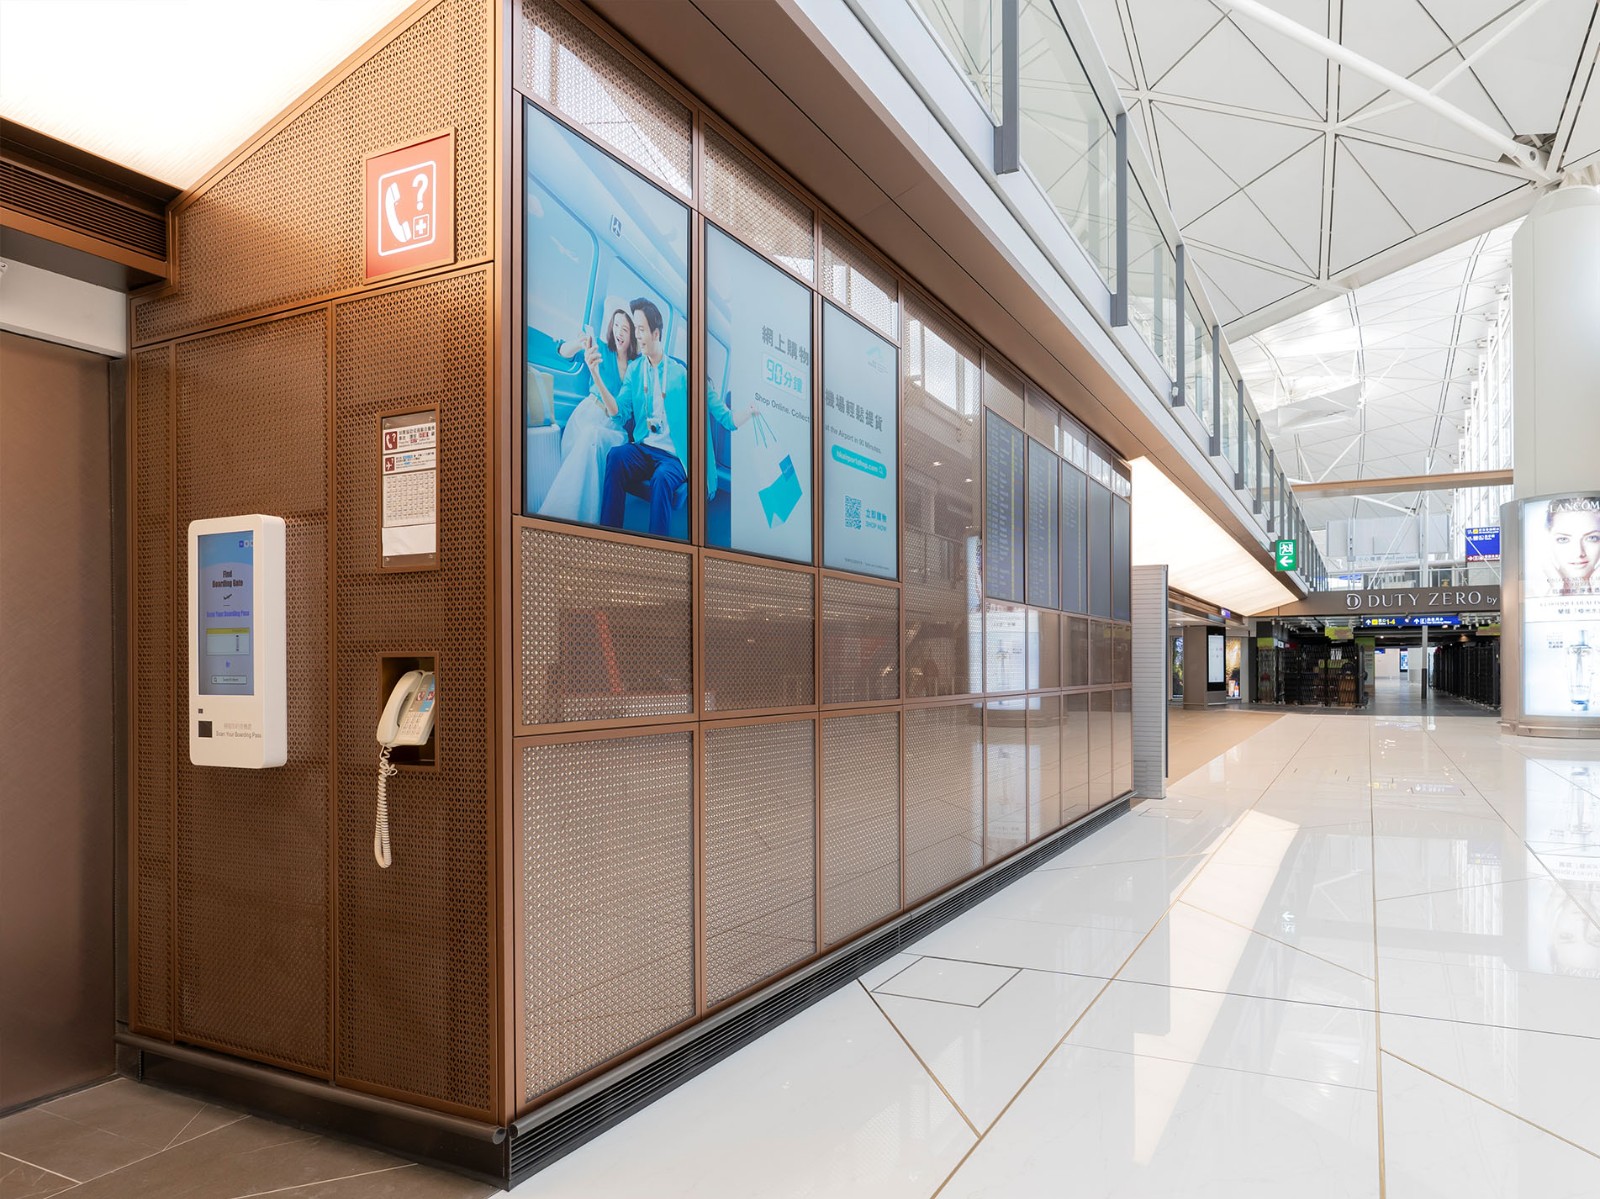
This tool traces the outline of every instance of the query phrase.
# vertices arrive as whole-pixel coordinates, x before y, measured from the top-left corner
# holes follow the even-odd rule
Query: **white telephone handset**
[[[399,184],[391,182],[385,191],[384,200],[384,215],[391,230],[396,239],[403,244],[410,241],[412,236],[412,227],[409,219],[400,219],[397,209],[400,198]]]
[[[391,749],[397,745],[422,745],[430,738],[435,718],[435,673],[430,671],[413,670],[403,675],[395,685],[376,730],[376,738],[381,747],[378,767],[377,812],[374,839],[374,857],[380,867],[387,868],[392,862],[388,822],[386,791],[388,781],[399,769],[390,762]]]

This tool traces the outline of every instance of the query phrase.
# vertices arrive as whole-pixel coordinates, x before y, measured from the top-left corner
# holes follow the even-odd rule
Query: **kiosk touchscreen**
[[[191,762],[198,766],[261,768],[283,765],[287,759],[285,572],[285,524],[281,518],[261,514],[193,521],[188,530],[189,631],[189,738]]]

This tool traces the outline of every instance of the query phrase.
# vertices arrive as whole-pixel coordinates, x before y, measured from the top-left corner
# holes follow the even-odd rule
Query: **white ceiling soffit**
[[[1600,164],[1600,10],[1594,0],[1265,0],[1265,8],[1432,93],[1490,130],[1477,134],[1223,0],[1078,0],[1130,111],[1130,124],[1148,151],[1216,316],[1233,341],[1523,215],[1545,185],[1533,170],[1504,161],[1493,134],[1536,146],[1548,154],[1548,174],[1555,177]]]
[[[0,115],[180,189],[191,186],[410,5],[411,0],[278,0],[267,6],[217,0],[0,0]]]
[[[1510,287],[1512,222],[1232,343],[1234,355],[1285,475],[1293,481],[1332,481],[1443,473],[1459,470],[1458,445],[1484,347],[1504,290]],[[1300,502],[1312,527],[1357,515],[1391,515],[1414,495],[1372,499],[1353,497],[1304,497]],[[1435,497],[1431,504],[1448,506],[1448,497]]]
[[[1167,565],[1169,586],[1238,613],[1255,614],[1295,600],[1295,595],[1148,459],[1141,457],[1132,461],[1131,561],[1135,565]]]

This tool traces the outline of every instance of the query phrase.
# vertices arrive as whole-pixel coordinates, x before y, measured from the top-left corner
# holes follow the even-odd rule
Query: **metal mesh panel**
[[[807,720],[710,729],[705,732],[704,864],[706,961],[705,988],[708,1005],[721,1001],[813,953],[816,947],[815,900],[815,725]]]
[[[373,1084],[431,1102],[488,1114],[491,1107],[491,992],[497,972],[492,943],[496,915],[489,885],[492,858],[491,713],[488,703],[487,452],[488,271],[483,269],[343,304],[336,309],[338,773],[339,901],[338,1071],[341,1082]],[[395,574],[380,572],[378,473],[373,452],[379,409],[439,406],[439,570]],[[394,867],[380,871],[371,858],[376,749],[371,733],[384,697],[379,694],[379,658],[385,654],[436,654],[438,668],[437,769],[404,771],[389,784]]]
[[[983,861],[983,733],[981,704],[962,704],[905,711],[905,901],[910,905],[982,867]]]
[[[1031,618],[1036,626],[1036,648],[1030,646],[1029,669],[1029,689],[1054,689],[1061,686],[1061,619],[1058,613],[1051,611],[1035,611]]]
[[[693,771],[691,734],[682,732],[604,740],[521,745],[519,755],[521,953],[524,977],[522,1061],[525,1103],[694,1015],[693,864]]]
[[[812,208],[788,191],[717,132],[708,128],[703,142],[701,207],[706,216],[752,247],[772,257],[808,281],[814,278],[815,237]]]
[[[1028,610],[1023,605],[990,600],[985,605],[984,635],[985,655],[985,690],[991,693],[1020,692],[1029,688],[1030,656],[1037,642],[1030,638]]]
[[[1027,811],[1029,799],[1029,768],[1025,701],[992,701],[989,706],[985,736],[985,862],[992,862],[1020,848],[1027,840]]]
[[[1115,625],[1112,632],[1112,682],[1126,684],[1132,682],[1133,639],[1131,625]]]
[[[1062,824],[1061,701],[1058,696],[1042,696],[1030,701],[1027,724],[1028,744],[1028,794],[1029,800],[1028,835],[1031,840],[1055,830]]]
[[[1090,623],[1086,618],[1068,616],[1063,619],[1067,630],[1064,642],[1064,687],[1088,686],[1090,682]]]
[[[762,566],[747,562],[708,557],[703,560],[703,664],[705,684],[704,710],[721,712],[810,705],[815,702],[814,612],[815,574]]]
[[[824,943],[834,945],[861,929],[894,913],[899,905],[899,789],[900,779],[899,714],[885,713],[825,719],[822,734],[823,889]]]
[[[1108,622],[1093,621],[1090,627],[1090,659],[1091,665],[1090,682],[1097,686],[1113,683],[1115,673],[1116,627]]]
[[[829,704],[891,699],[899,697],[899,594],[895,588],[829,577],[822,578],[822,701]]]
[[[685,197],[690,197],[691,113],[614,47],[552,0],[522,0],[516,12],[514,80],[521,93],[539,100],[593,138]]]
[[[1089,718],[1090,748],[1089,803],[1091,808],[1096,808],[1110,801],[1114,794],[1112,715],[1112,692],[1091,692]]]
[[[971,694],[982,691],[982,664],[978,651],[981,542],[979,403],[978,348],[955,334],[915,298],[907,298],[905,316],[905,343],[900,357],[905,376],[902,422],[905,634],[904,689],[908,697]]]
[[[1087,692],[1062,696],[1061,745],[1061,800],[1062,822],[1066,823],[1088,812],[1090,804],[1090,696]]]
[[[177,529],[198,518],[249,512],[280,513],[286,521],[288,764],[271,770],[228,770],[192,766],[185,751],[177,753],[177,950],[179,965],[176,1035],[302,1069],[323,1072],[330,1068],[328,901],[329,773],[327,514],[327,311],[315,311],[182,343],[176,349],[177,412],[176,469]],[[187,657],[174,646],[177,697],[188,694]],[[173,597],[178,611],[186,611],[185,597]]]
[[[878,264],[830,225],[824,221],[822,233],[819,285],[823,293],[892,340],[897,336],[898,284],[892,272]]]
[[[692,555],[522,526],[518,533],[519,674],[520,716],[523,725],[691,713],[692,709]]]
[[[133,1025],[137,1030],[170,1034],[172,881],[172,765],[175,740],[175,714],[172,571],[175,534],[170,499],[170,420],[172,413],[170,354],[163,348],[134,356],[134,410],[130,416],[135,456],[134,531],[131,552],[135,602],[133,681],[135,709],[131,763],[136,808],[132,819],[135,859],[136,901],[130,937],[134,944]]]
[[[178,288],[171,296],[134,302],[134,339],[151,341],[361,286],[365,267],[364,155],[380,148],[410,144],[448,127],[455,129],[455,242],[458,262],[490,255],[492,6],[479,0],[447,0],[429,11],[219,179],[180,214],[176,222]]]
[[[986,357],[984,363],[984,405],[1003,417],[1018,429],[1024,428],[1026,421],[1022,379],[999,361],[991,357]]]
[[[1121,795],[1132,789],[1133,738],[1133,692],[1126,689],[1113,692],[1112,725],[1113,760],[1113,795]]]

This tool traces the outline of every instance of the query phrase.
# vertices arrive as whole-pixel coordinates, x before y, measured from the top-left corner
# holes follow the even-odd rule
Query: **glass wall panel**
[[[1247,409],[1244,415],[1243,423],[1241,427],[1241,470],[1243,477],[1241,488],[1252,501],[1255,494],[1256,431],[1254,423]]]
[[[1091,767],[1090,724],[1090,692],[1063,695],[1062,699],[1061,746],[1061,797],[1062,823],[1068,823],[1087,813],[1090,808],[1090,771]]]
[[[987,726],[985,736],[986,789],[985,810],[985,863],[991,862],[1020,848],[1027,840],[1027,816],[1029,781],[1029,765],[1027,739],[1027,700],[1014,699],[990,702],[987,706]]]
[[[1000,120],[1002,77],[1000,12],[1002,0],[914,0],[947,52],[970,82],[993,120]]]
[[[1111,615],[1118,620],[1131,620],[1131,519],[1130,502],[1120,496],[1113,496],[1112,502],[1111,563]]]
[[[1089,729],[1090,733],[1090,762],[1089,801],[1091,808],[1098,808],[1114,798],[1114,771],[1112,717],[1113,693],[1108,691],[1090,693]]]
[[[922,304],[908,299],[905,310],[905,342],[901,355],[905,376],[902,422],[904,487],[905,691],[909,697],[974,693],[982,691],[979,454],[979,370],[977,350],[934,319]]]
[[[987,601],[984,624],[985,646],[985,689],[992,693],[1016,692],[1026,690],[1028,686],[1030,648],[1036,653],[1037,641],[1030,647],[1029,624],[1030,611],[1021,605]]]
[[[1132,733],[1132,706],[1133,694],[1131,690],[1120,690],[1113,693],[1113,795],[1119,796],[1129,792],[1133,788],[1132,770],[1133,756]]]
[[[1112,538],[1111,517],[1112,495],[1108,489],[1092,481],[1088,485],[1088,527],[1087,546],[1088,550],[1089,610],[1091,615],[1105,617],[1111,616],[1111,542]]]
[[[1030,698],[1028,714],[1028,779],[1029,783],[1028,838],[1032,840],[1055,830],[1061,823],[1061,700],[1059,696],[1048,695]]]
[[[1185,297],[1185,402],[1194,409],[1208,435],[1213,431],[1212,376],[1213,357],[1211,333],[1192,293],[1188,292]]]
[[[1129,322],[1155,354],[1172,380],[1178,376],[1178,349],[1176,335],[1176,259],[1141,187],[1130,179],[1128,214],[1129,296]]]
[[[1220,399],[1220,434],[1221,452],[1226,464],[1226,475],[1232,476],[1240,470],[1239,451],[1239,422],[1237,384],[1224,366],[1223,381],[1224,385]],[[1226,481],[1231,488],[1234,479],[1229,476]]]
[[[1116,157],[1114,125],[1102,108],[1050,0],[1021,0],[1019,31],[1024,52],[1019,72],[1020,154],[1022,165],[1047,195],[1063,223],[1086,252],[1110,290],[1115,288],[1116,199],[1115,188]]]

